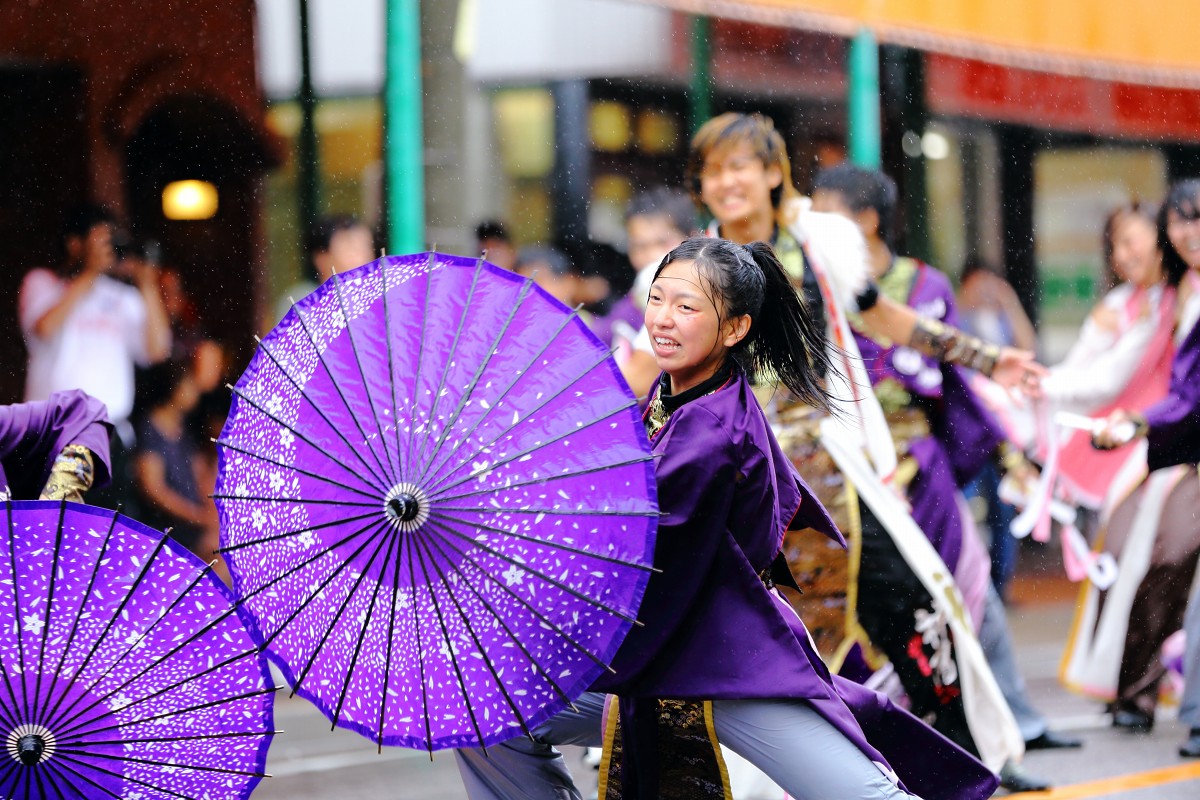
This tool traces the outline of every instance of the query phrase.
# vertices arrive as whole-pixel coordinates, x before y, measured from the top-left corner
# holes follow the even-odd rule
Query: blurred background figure
[[[961,272],[957,303],[962,327],[977,336],[993,343],[1012,346],[1036,352],[1038,342],[1036,332],[1015,291],[996,268],[977,255],[971,255],[966,259]]]
[[[504,223],[498,220],[484,220],[477,225],[474,232],[478,254],[485,254],[488,262],[505,269],[511,270],[515,267],[517,252],[512,240]]]
[[[628,296],[640,309],[644,309],[655,269],[663,256],[698,230],[695,205],[686,193],[664,187],[658,187],[636,195],[625,208],[625,224],[628,260],[636,272],[634,285]]]
[[[530,278],[543,289],[568,307],[595,305],[604,300],[608,293],[608,283],[597,276],[586,277],[560,249],[551,246],[538,244],[524,247],[519,250],[513,268],[516,273]],[[595,318],[590,312],[582,312],[583,317],[590,325]]]
[[[290,287],[277,299],[275,309],[275,321],[281,319],[291,307],[293,300],[298,301],[332,276],[335,271],[344,272],[376,259],[373,233],[366,223],[351,215],[330,215],[318,219],[309,232],[306,242],[307,263],[306,268],[307,277]]]
[[[115,432],[112,443],[112,482],[108,490],[91,494],[92,503],[112,506],[127,499],[128,482],[126,452],[135,442],[129,419],[134,403],[135,365],[149,366],[170,355],[171,333],[160,290],[157,266],[145,259],[131,259],[122,266],[133,287],[111,274],[117,262],[114,246],[114,218],[106,209],[86,204],[72,209],[67,215],[62,237],[63,257],[57,269],[35,268],[25,276],[19,292],[19,318],[29,353],[25,399],[43,401],[59,390],[81,389],[104,403]]]
[[[965,260],[956,297],[961,328],[980,338],[998,344],[1036,351],[1038,343],[1037,334],[1015,291],[996,267],[973,253]],[[987,532],[992,581],[1001,599],[1007,603],[1009,584],[1015,572],[1019,557],[1019,542],[1010,532],[1010,526],[1017,512],[1014,506],[999,499],[1000,471],[995,464],[988,463],[964,491],[980,529]]]
[[[138,424],[138,447],[135,457],[135,480],[140,519],[150,526],[170,530],[171,535],[207,563],[216,557],[219,531],[215,505],[208,497],[215,480],[214,450],[207,438],[216,436],[207,420],[195,419],[202,400],[215,393],[224,370],[223,354],[218,344],[207,340],[202,342],[190,360],[165,362],[148,371],[145,387],[147,411]],[[206,412],[213,407],[210,401],[203,406]],[[218,573],[227,578],[220,563]]]

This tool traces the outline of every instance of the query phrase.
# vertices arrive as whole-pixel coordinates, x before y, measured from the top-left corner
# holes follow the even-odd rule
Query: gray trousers
[[[713,702],[713,718],[718,740],[759,768],[797,800],[890,800],[913,797],[896,787],[877,765],[805,702],[777,700],[722,700]],[[582,800],[555,744],[599,746],[604,695],[587,693],[575,702],[578,712],[564,711],[533,731],[534,738],[517,737],[489,749],[486,755],[480,750],[456,750],[456,759],[470,800]]]
[[[1200,580],[1194,580],[1192,589],[1185,616],[1184,627],[1186,642],[1183,668],[1184,684],[1179,713],[1179,720],[1194,730],[1200,731]]]
[[[1034,708],[1028,696],[1025,683],[1016,661],[1015,650],[1003,603],[993,584],[989,582],[979,634],[980,644],[998,685],[1014,716],[1021,734],[1026,741],[1036,738],[1048,730],[1046,718]]]

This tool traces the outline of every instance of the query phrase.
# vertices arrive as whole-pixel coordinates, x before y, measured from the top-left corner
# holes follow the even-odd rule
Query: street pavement
[[[1200,796],[1200,762],[1181,759],[1175,751],[1187,733],[1171,709],[1163,709],[1152,733],[1137,736],[1113,730],[1099,703],[1069,693],[1056,681],[1058,663],[1071,619],[1074,588],[1052,575],[1025,576],[1014,588],[1016,600],[1009,612],[1020,660],[1031,696],[1057,731],[1080,736],[1086,743],[1083,749],[1029,752],[1024,763],[1030,773],[1054,781],[1055,791],[1007,795],[1014,800],[1082,800],[1101,797],[1107,800],[1197,800]],[[274,777],[263,781],[254,797],[258,800],[306,800],[320,798],[352,798],[402,800],[465,800],[452,754],[436,752],[432,761],[427,753],[386,747],[381,755],[373,745],[358,735],[341,730],[330,732],[330,724],[305,701],[281,693],[277,706],[277,727],[286,731],[276,737],[268,758],[268,770]],[[594,787],[594,773],[582,765],[582,750],[569,747],[566,758],[582,784]]]

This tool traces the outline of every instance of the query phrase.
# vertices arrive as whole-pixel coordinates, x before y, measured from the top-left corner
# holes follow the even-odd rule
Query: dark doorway
[[[69,68],[30,66],[7,66],[0,68],[0,243],[0,282],[9,289],[0,294],[0,403],[16,402],[23,398],[26,356],[17,316],[18,287],[24,274],[32,267],[54,265],[61,259],[59,235],[66,208],[90,199],[90,185],[88,176],[84,81],[80,72]]]
[[[224,344],[237,372],[253,350],[264,279],[264,263],[261,244],[261,212],[260,189],[263,172],[273,159],[261,135],[235,110],[221,101],[206,97],[182,96],[169,99],[148,115],[126,147],[126,169],[130,231],[135,238],[160,244],[162,264],[180,272],[185,290],[195,304],[204,333]],[[206,180],[218,187],[219,203],[215,217],[197,221],[175,221],[164,218],[161,192],[169,182],[186,179]]]

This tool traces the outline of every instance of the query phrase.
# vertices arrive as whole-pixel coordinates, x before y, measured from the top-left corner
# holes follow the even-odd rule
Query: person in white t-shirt
[[[26,274],[19,293],[19,320],[29,353],[25,401],[45,400],[56,391],[80,389],[104,402],[110,419],[125,445],[130,445],[128,418],[134,403],[134,365],[154,364],[169,356],[171,341],[170,329],[158,284],[157,268],[149,263],[136,272],[132,286],[109,275],[114,264],[113,217],[103,208],[83,205],[68,212],[64,232],[65,258],[58,269],[36,268]],[[114,468],[114,485],[120,485],[121,477]]]

